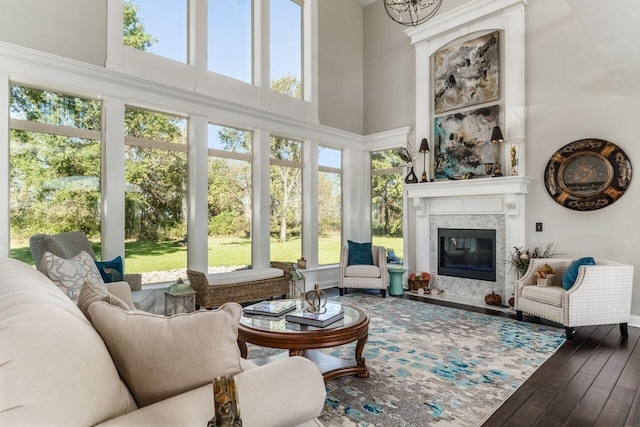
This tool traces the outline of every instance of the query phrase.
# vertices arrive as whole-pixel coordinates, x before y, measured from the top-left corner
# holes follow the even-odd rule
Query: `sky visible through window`
[[[216,72],[250,83],[252,75],[251,68],[251,41],[251,19],[247,19],[245,14],[251,10],[251,0],[209,0],[209,6],[212,2],[216,4],[209,13],[209,25],[216,25],[216,30],[209,31],[208,50],[210,56],[214,51],[225,58],[220,62],[213,58],[208,59],[209,68]],[[148,50],[154,54],[187,63],[187,0],[133,0],[134,4],[139,6],[138,16],[144,25],[146,31],[158,40]],[[291,0],[271,0],[271,44],[270,71],[272,80],[291,74],[302,80],[302,68],[301,64],[302,40],[301,6]],[[228,9],[226,13],[216,16],[211,12]],[[211,41],[214,36],[219,37],[219,42]]]

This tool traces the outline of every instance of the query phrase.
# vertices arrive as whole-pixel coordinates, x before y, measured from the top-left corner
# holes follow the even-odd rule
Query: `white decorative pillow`
[[[238,303],[228,303],[215,310],[206,310],[176,315],[168,317],[139,311],[126,311],[104,302],[94,302],[88,308],[94,326],[106,344],[118,371],[140,407],[146,406],[210,383],[216,376],[233,375],[241,372],[239,348],[237,344],[238,326],[243,311]]]
[[[93,284],[91,282],[85,281],[78,298],[78,306],[90,322],[91,318],[88,309],[93,302],[102,301],[109,303],[109,304],[126,310],[130,309],[128,305],[123,300],[112,294],[107,290]]]
[[[106,291],[106,287],[101,277],[94,260],[87,252],[81,251],[79,254],[68,260],[59,257],[49,252],[45,252],[43,256],[43,261],[45,264],[48,277],[75,303],[77,303],[79,295],[85,280]]]

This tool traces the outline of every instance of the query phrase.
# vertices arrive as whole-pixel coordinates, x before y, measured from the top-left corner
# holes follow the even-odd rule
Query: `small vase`
[[[405,178],[405,183],[407,184],[414,183],[418,183],[418,180],[417,176],[414,171],[414,167],[412,166],[409,173]]]

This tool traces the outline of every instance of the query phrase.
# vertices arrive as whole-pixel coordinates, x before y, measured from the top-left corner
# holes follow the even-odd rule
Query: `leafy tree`
[[[142,50],[146,50],[159,40],[145,31],[144,25],[138,16],[139,6],[135,4],[130,0],[125,0],[123,3],[123,43],[128,46]]]
[[[294,98],[301,99],[302,95],[302,85],[301,81],[297,79],[294,75],[286,75],[278,79],[271,81],[271,90],[275,92],[289,96]]]
[[[396,236],[402,236],[402,218],[403,214],[402,207],[402,177],[400,173],[392,172],[380,175],[373,175],[371,185],[372,209],[372,228],[375,235]],[[392,170],[399,167],[401,161],[392,149],[373,152],[371,157],[372,165],[372,170],[388,169]]]
[[[301,217],[300,205],[301,197],[301,168],[276,165],[272,165],[270,189],[271,199],[271,228],[273,232],[279,229],[278,236],[280,241],[284,243],[287,239],[288,230],[292,232],[296,230],[299,232]],[[302,142],[279,137],[271,137],[271,158],[301,162],[302,158]]]

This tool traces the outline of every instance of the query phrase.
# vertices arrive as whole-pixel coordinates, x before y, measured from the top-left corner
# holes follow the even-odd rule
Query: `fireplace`
[[[469,229],[447,228],[438,228],[438,275],[482,280],[496,282],[496,229]]]

